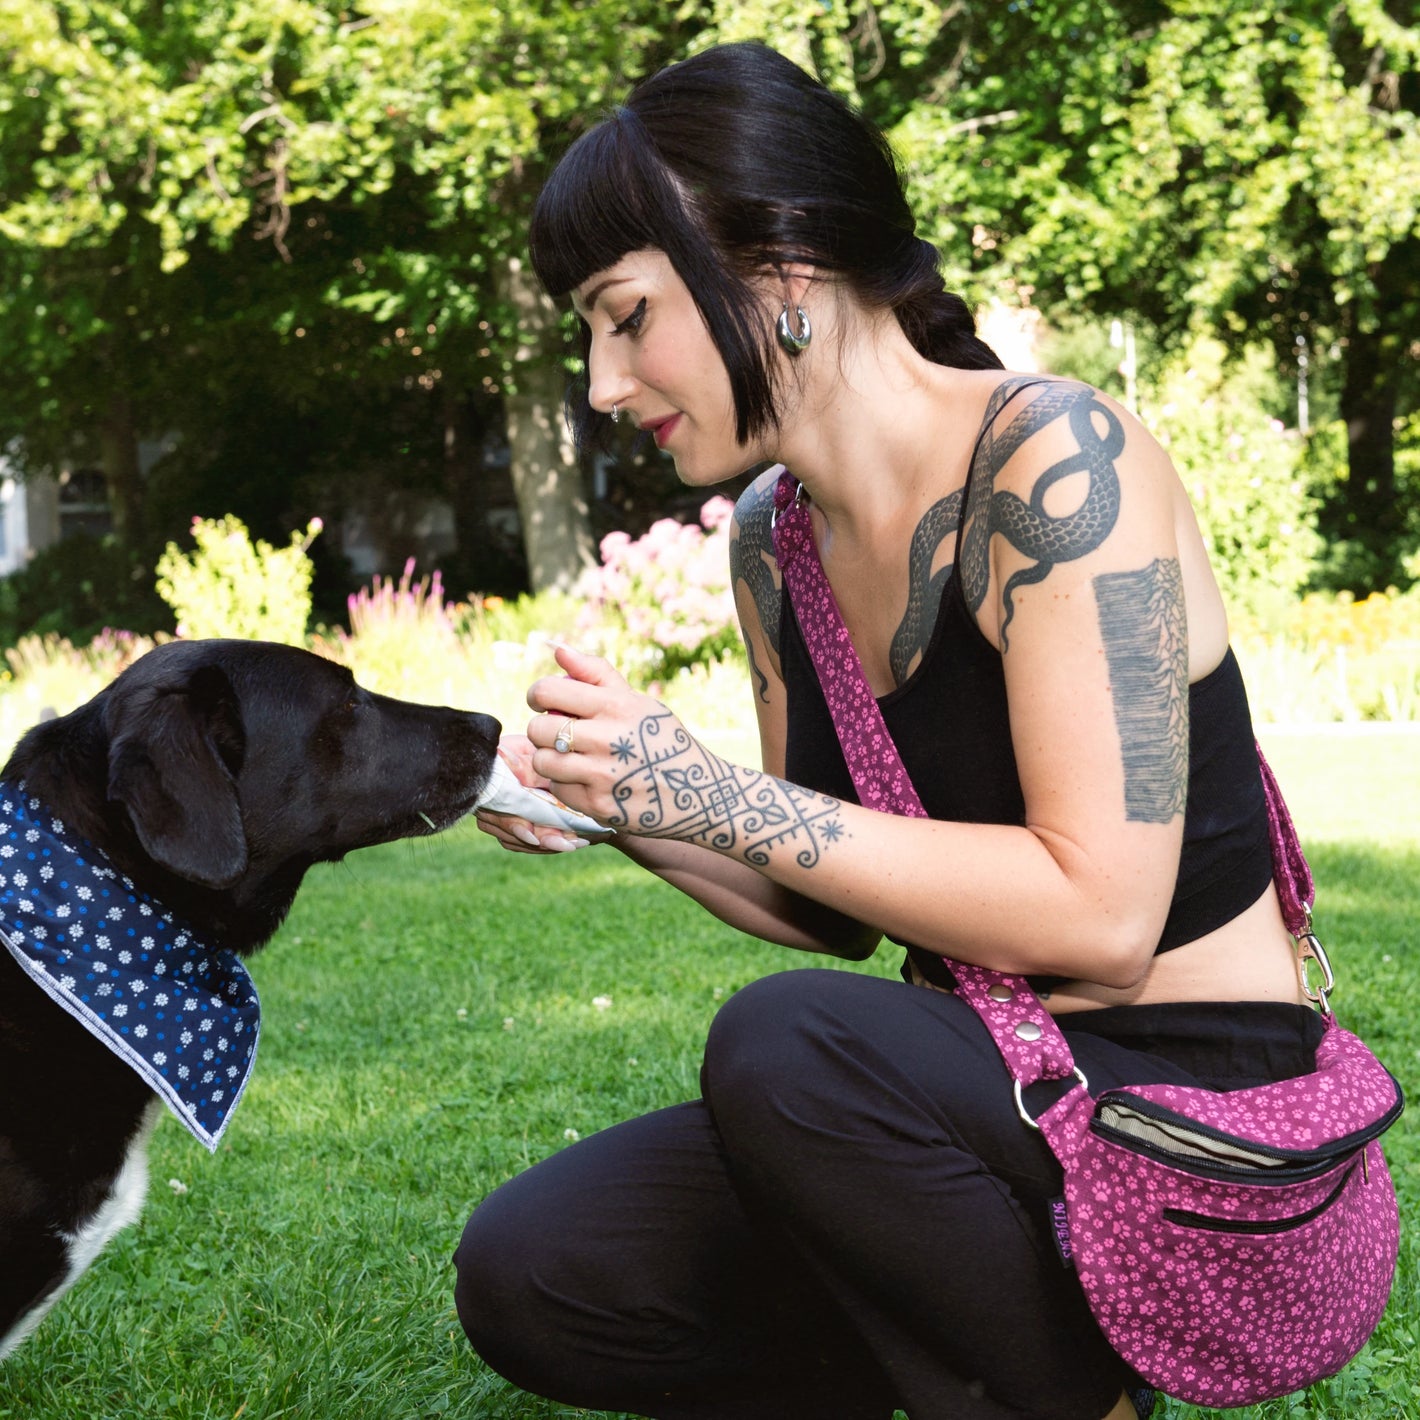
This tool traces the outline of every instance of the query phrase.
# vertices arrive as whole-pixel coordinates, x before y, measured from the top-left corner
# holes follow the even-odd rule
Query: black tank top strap
[[[960,565],[961,543],[967,520],[966,516],[972,482],[978,456],[987,435],[1001,414],[1017,395],[1031,388],[1052,383],[1050,378],[1025,379],[1013,386],[994,408],[988,408],[974,442],[962,490],[961,511],[957,529],[953,560]],[[992,396],[992,401],[996,400],[1002,387],[998,385]]]

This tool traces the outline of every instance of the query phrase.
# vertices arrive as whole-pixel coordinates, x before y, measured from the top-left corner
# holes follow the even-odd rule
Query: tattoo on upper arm
[[[619,807],[633,798],[649,797],[633,824],[621,807],[611,818],[612,827],[629,827],[638,834],[699,843],[761,867],[777,852],[792,852],[799,867],[813,868],[827,848],[844,837],[840,800],[790,784],[763,772],[729,764],[692,739],[667,711],[643,718],[634,734],[612,745],[612,752],[626,770],[612,788]]]
[[[772,549],[773,483],[761,487],[753,484],[741,497],[736,509],[736,526],[731,535],[729,555],[732,588],[743,582],[751,597],[767,644],[777,656],[780,652],[780,615],[781,593],[775,582],[766,554]],[[751,639],[746,635],[745,642],[750,668],[757,681],[760,699],[767,702],[769,685],[767,677],[757,664]]]
[[[1177,559],[1156,560],[1141,571],[1097,576],[1093,583],[1110,676],[1114,713],[1123,752],[1126,819],[1164,824],[1185,810],[1189,754],[1187,626],[1180,568]]]
[[[1001,593],[1006,612],[1001,631],[1003,652],[1008,646],[1008,629],[1014,614],[1013,594],[1019,587],[1041,582],[1060,563],[1077,559],[1101,546],[1117,522],[1120,505],[1119,481],[1114,462],[1124,447],[1125,435],[1121,422],[1090,387],[1050,382],[997,433],[994,422],[1006,401],[1022,387],[1022,379],[999,385],[988,407],[975,468],[960,561],[964,592],[974,613],[985,600],[989,582],[989,547],[992,534],[1001,534],[1011,546],[1035,563],[1012,574]],[[1037,479],[1028,502],[1007,490],[995,491],[994,482],[1013,454],[1031,437],[1064,416],[1079,449],[1043,472]],[[1089,479],[1084,498],[1073,512],[1058,517],[1047,512],[1044,501],[1051,488],[1062,479],[1082,472]],[[1102,436],[1095,426],[1095,415],[1102,418],[1105,431]]]
[[[950,563],[933,573],[932,566],[940,548],[947,538],[955,534],[960,524],[963,490],[959,489],[929,507],[914,532],[909,552],[908,597],[906,612],[894,635],[889,652],[889,664],[895,683],[900,686],[906,681],[916,660],[925,654],[936,624],[942,593],[952,569]]]

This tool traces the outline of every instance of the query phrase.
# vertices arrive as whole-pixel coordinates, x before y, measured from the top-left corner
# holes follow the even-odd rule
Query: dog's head
[[[490,716],[393,700],[361,689],[347,669],[301,649],[254,641],[203,640],[170,642],[145,655],[84,708],[33,730],[13,755],[5,777],[26,779],[40,797],[147,887],[151,868],[181,886],[247,900],[278,881],[287,903],[305,867],[371,844],[435,832],[468,812],[491,772],[500,726]],[[149,890],[171,902],[171,883],[161,880]]]

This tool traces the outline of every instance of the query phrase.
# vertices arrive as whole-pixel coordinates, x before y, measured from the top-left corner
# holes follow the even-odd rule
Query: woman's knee
[[[835,1093],[833,1061],[854,1038],[855,999],[867,988],[889,984],[832,970],[805,969],[780,973],[754,981],[733,995],[717,1013],[708,1035],[702,1071],[702,1092],[722,1133],[753,1118],[761,1127],[771,1127],[774,1120],[811,1111],[814,1098],[831,1100]]]
[[[453,1259],[456,1271],[454,1297],[459,1320],[474,1349],[497,1370],[507,1376],[510,1353],[521,1343],[530,1339],[529,1316],[532,1307],[530,1258],[524,1244],[530,1242],[494,1194],[482,1203],[468,1221]]]

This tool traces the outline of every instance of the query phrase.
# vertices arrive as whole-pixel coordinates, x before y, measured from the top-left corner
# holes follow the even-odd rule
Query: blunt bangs
[[[638,121],[622,107],[572,144],[537,197],[530,229],[530,257],[538,278],[553,298],[564,297],[594,274],[615,264],[631,252],[651,248],[667,249],[665,228],[680,208],[679,194],[646,142]]]
[[[752,288],[727,266],[707,229],[707,217],[655,147],[639,115],[624,105],[582,136],[568,150],[539,194],[530,225],[529,248],[533,269],[550,295],[559,299],[634,251],[661,250],[689,291],[726,366],[735,408],[739,443],[778,424],[773,391],[772,337]],[[590,333],[583,322],[582,339],[583,370],[568,391],[567,416],[578,445],[608,448],[611,441],[610,420],[590,407],[588,395]]]

